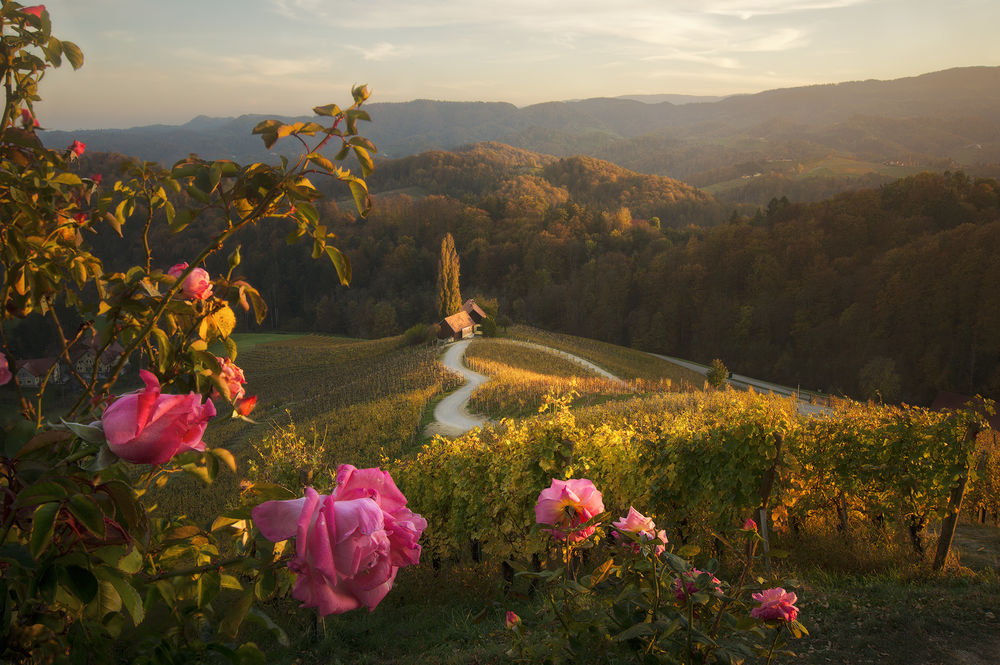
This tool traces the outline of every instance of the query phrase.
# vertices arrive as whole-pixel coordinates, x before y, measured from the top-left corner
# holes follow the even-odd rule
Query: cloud
[[[758,16],[767,16],[798,13],[808,11],[839,9],[866,3],[872,0],[712,0],[703,5],[703,11],[708,13],[749,19]]]
[[[388,42],[379,42],[371,46],[358,46],[348,45],[347,48],[360,54],[365,60],[374,61],[383,61],[403,57],[412,49],[402,48]]]

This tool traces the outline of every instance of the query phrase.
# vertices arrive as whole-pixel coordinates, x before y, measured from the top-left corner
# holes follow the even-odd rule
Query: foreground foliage
[[[235,458],[225,447],[207,448],[202,436],[219,409],[246,420],[257,399],[246,393],[233,333],[239,308],[262,321],[267,308],[258,290],[239,275],[240,248],[231,243],[245,228],[291,222],[287,240],[311,239],[313,258],[329,258],[341,283],[350,281],[351,267],[313,205],[320,195],[310,178],[333,178],[349,189],[361,215],[370,207],[364,180],[337,163],[352,153],[367,176],[374,147],[356,131],[368,89],[355,87],[352,105],[344,110],[332,104],[313,108],[318,121],[287,125],[268,119],[254,129],[269,149],[282,137],[299,142],[299,158],[275,166],[204,160],[192,155],[168,170],[151,163],[124,165],[122,179],[105,189],[99,176],[76,173],[85,145],[78,141],[59,151],[43,148],[34,111],[42,74],[65,58],[77,69],[84,59],[76,45],[52,37],[49,13],[43,5],[28,7],[5,0],[0,10],[5,100],[0,132],[0,259],[4,277],[0,295],[0,386],[18,407],[0,419],[0,657],[6,662],[106,662],[163,663],[223,660],[235,663],[265,662],[255,643],[239,639],[242,624],[254,620],[282,641],[285,633],[256,605],[289,590],[302,602],[322,591],[306,563],[332,555],[307,537],[297,538],[294,554],[259,534],[249,519],[251,506],[267,499],[291,499],[281,486],[247,483],[238,505],[212,522],[195,523],[180,512],[157,512],[150,489],[167,487],[186,474],[210,484],[223,468],[236,472]],[[397,568],[418,561],[421,524],[397,491],[384,507],[371,494],[392,485],[387,473],[350,467],[357,474],[324,508],[331,521],[345,513],[366,514],[365,527],[345,525],[341,534],[382,562],[377,573],[340,564],[323,569],[343,588],[389,590]],[[138,266],[105,265],[90,251],[83,237],[106,227],[119,234],[124,224],[141,226],[142,256]],[[178,233],[203,225],[205,243],[185,261],[167,267],[148,235],[154,224]],[[47,327],[58,341],[54,359],[21,357],[12,339]],[[119,380],[128,366],[139,366],[142,389],[122,395]],[[228,250],[224,274],[210,273],[208,259]],[[70,400],[54,412],[46,394],[57,389]],[[350,602],[334,607],[318,604],[323,613],[350,609]],[[365,596],[364,604],[373,607],[382,597]],[[321,152],[335,147],[333,160]]]

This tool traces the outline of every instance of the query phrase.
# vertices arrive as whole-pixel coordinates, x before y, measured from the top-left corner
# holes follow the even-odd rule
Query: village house
[[[474,336],[479,330],[479,323],[488,316],[471,298],[464,302],[460,311],[442,320],[439,324],[438,338],[442,340],[449,339],[456,341]]]
[[[52,373],[50,379],[51,383],[59,383],[65,379],[65,373],[55,357],[49,357],[16,361],[15,366],[16,379],[18,384],[23,387],[36,387],[40,386],[51,369]]]
[[[79,341],[69,348],[69,358],[74,369],[81,377],[89,379],[94,371],[96,359],[97,374],[99,378],[106,378],[110,373],[114,365],[124,352],[124,348],[119,342],[115,341],[97,357],[97,346],[95,338],[92,334],[88,339]]]

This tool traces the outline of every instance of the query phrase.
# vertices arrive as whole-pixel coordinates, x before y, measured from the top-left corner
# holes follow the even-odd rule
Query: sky
[[[1000,65],[1000,3],[995,0],[309,0],[47,0],[55,36],[78,43],[85,55],[85,66],[76,72],[67,64],[48,73],[39,90],[44,100],[36,109],[43,126],[54,129],[120,128],[153,124],[182,124],[199,115],[236,116],[246,113],[307,116],[313,106],[334,103],[349,105],[352,84],[368,84],[374,103],[426,99],[453,101],[504,101],[520,106],[547,101],[643,94],[725,95],[804,85],[870,79],[894,79],[961,66]]]

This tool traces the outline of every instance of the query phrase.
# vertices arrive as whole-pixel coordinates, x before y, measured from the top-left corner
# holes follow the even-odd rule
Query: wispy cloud
[[[379,42],[370,46],[361,46],[349,45],[345,47],[350,50],[360,54],[364,60],[373,61],[383,61],[403,57],[409,54],[412,49],[401,47],[389,42]]]
[[[731,16],[747,19],[757,16],[769,16],[785,14],[792,14],[809,11],[838,9],[867,3],[873,0],[712,0],[702,5],[702,10],[707,13]]]

